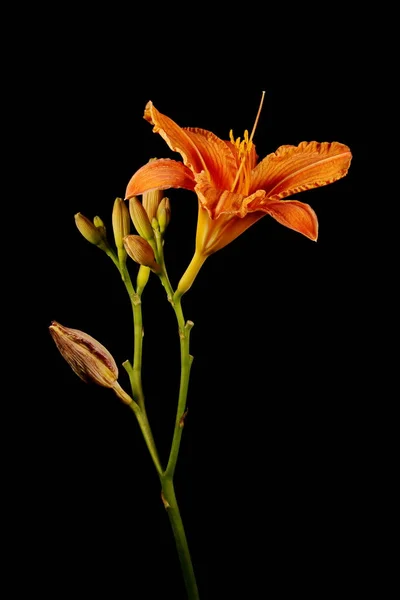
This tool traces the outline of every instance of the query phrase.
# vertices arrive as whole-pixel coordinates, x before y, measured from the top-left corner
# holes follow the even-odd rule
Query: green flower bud
[[[147,241],[141,237],[136,235],[129,235],[124,238],[124,244],[127,254],[136,262],[141,265],[149,267],[156,272],[160,272],[160,266],[156,263],[153,250]]]
[[[136,229],[140,236],[146,240],[150,240],[154,238],[154,233],[150,222],[146,212],[142,205],[136,197],[132,197],[129,201],[129,209],[132,220]]]
[[[75,222],[78,229],[84,238],[91,243],[97,246],[101,246],[103,242],[103,238],[101,233],[91,221],[86,217],[80,213],[75,214]]]
[[[125,203],[121,198],[117,198],[114,203],[112,215],[112,223],[115,242],[116,246],[118,250],[123,250],[124,248],[123,238],[130,234],[130,220],[129,211]]]
[[[168,198],[164,197],[160,203],[157,212],[157,219],[161,233],[164,233],[170,221],[171,215],[171,209],[170,202]]]
[[[103,221],[102,220],[99,216],[95,216],[93,220],[93,222],[95,226],[99,231],[104,241],[107,241],[106,228]]]
[[[141,295],[148,281],[150,274],[150,268],[146,266],[142,265],[141,265],[138,272],[136,283],[137,287],[136,290],[138,295]]]

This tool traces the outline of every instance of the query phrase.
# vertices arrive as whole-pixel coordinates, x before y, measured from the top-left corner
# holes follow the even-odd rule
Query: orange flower
[[[196,128],[181,128],[173,120],[162,114],[149,102],[145,109],[144,118],[155,126],[153,131],[160,134],[172,150],[181,153],[183,163],[168,159],[160,159],[146,164],[135,173],[127,185],[126,199],[153,189],[182,188],[196,191],[199,202],[199,209],[196,240],[196,250],[197,262],[203,262],[207,256],[227,245],[267,213],[282,224],[303,234],[312,240],[316,240],[318,235],[318,221],[313,209],[307,204],[294,200],[282,200],[296,193],[331,183],[346,175],[351,161],[351,152],[347,146],[337,142],[302,142],[297,146],[285,145],[259,162],[252,140],[262,106],[262,102],[250,137],[246,130],[243,140],[235,139],[230,131],[230,141],[224,141],[209,131]]]

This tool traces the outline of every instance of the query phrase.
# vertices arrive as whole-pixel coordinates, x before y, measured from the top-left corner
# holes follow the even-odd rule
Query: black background
[[[74,226],[73,214],[101,215],[111,233],[111,210],[115,198],[123,195],[130,176],[152,156],[178,158],[142,118],[147,100],[183,126],[203,127],[226,139],[232,127],[236,136],[251,128],[263,89],[267,93],[255,140],[260,158],[284,144],[297,144],[304,140],[338,141],[349,145],[355,155],[348,177],[334,184],[295,196],[312,205],[320,221],[320,236],[317,244],[265,217],[227,247],[208,259],[183,304],[185,317],[194,321],[191,350],[194,356],[186,423],[175,483],[202,598],[261,597],[281,598],[301,590],[311,598],[326,598],[366,576],[359,553],[361,531],[358,486],[366,463],[362,450],[362,413],[354,357],[360,344],[358,302],[364,250],[356,231],[362,198],[359,184],[367,151],[360,110],[364,64],[357,70],[351,31],[340,23],[323,33],[325,45],[309,31],[272,45],[250,35],[217,34],[218,26],[182,30],[176,25],[152,27],[135,38],[139,22],[127,38],[103,16],[102,28],[94,21],[72,20],[67,33],[49,31],[31,63],[36,82],[32,89],[32,132],[28,144],[33,163],[32,186],[41,203],[32,226],[40,259],[25,275],[36,300],[35,316],[41,327],[35,352],[47,375],[38,381],[35,425],[27,461],[25,487],[31,509],[24,536],[34,566],[29,572],[30,584],[44,597],[82,594],[121,598],[185,597],[173,540],[161,501],[159,483],[133,415],[110,391],[82,383],[60,357],[46,329],[52,320],[88,332],[108,348],[119,365],[132,354],[132,328],[129,301],[112,261],[82,238]],[[173,428],[179,379],[179,349],[174,315],[155,276],[143,293],[144,337],[143,380],[151,424],[163,461],[167,456]],[[192,256],[197,214],[197,198],[190,192],[171,189],[172,219],[166,238],[165,253],[170,278],[175,287]],[[126,374],[121,367],[121,384],[128,390]]]

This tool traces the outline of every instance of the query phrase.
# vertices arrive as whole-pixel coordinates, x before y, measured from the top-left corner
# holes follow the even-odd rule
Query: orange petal
[[[256,212],[245,215],[244,219],[233,215],[224,214],[215,219],[211,219],[207,210],[199,203],[199,208],[196,237],[196,250],[200,255],[207,256],[219,250],[227,245],[240,235],[254,223],[266,214],[262,212]]]
[[[219,138],[211,132],[200,128],[184,128],[185,133],[189,136],[198,149],[202,156],[211,180],[214,186],[223,189],[231,189],[237,170],[237,161],[231,149],[226,142]]]
[[[172,150],[180,153],[186,166],[196,173],[200,173],[203,170],[207,170],[203,157],[193,141],[185,131],[171,119],[161,113],[156,109],[150,100],[145,107],[144,118],[149,122],[154,125],[153,131],[160,134]]]
[[[217,219],[223,215],[233,215],[242,218],[249,212],[248,205],[257,201],[257,205],[267,197],[263,190],[259,190],[247,197],[241,194],[217,188],[209,182],[204,174],[200,174],[196,179],[197,183],[195,190],[198,196],[199,201],[203,208],[205,208],[212,219]],[[252,212],[259,209],[255,208]]]
[[[303,142],[297,146],[282,146],[274,153],[267,156],[256,166],[252,173],[250,192],[260,189],[265,190],[269,198],[277,199],[286,197],[298,192],[332,183],[346,175],[351,161],[351,152],[347,146],[336,142],[330,143],[326,142],[321,143],[315,142]]]
[[[195,185],[192,173],[189,168],[179,162],[169,159],[160,159],[148,163],[139,169],[133,176],[128,184],[126,192],[126,199],[139,194],[156,189],[183,188],[193,190]]]
[[[235,158],[227,144],[212,133],[203,129],[191,128],[182,128],[171,119],[158,111],[150,101],[145,108],[144,118],[154,125],[153,131],[160,134],[172,150],[180,153],[186,166],[197,174],[205,170],[210,181],[223,188],[230,187],[233,182],[236,170],[236,163]]]
[[[251,208],[249,206],[249,212],[254,210],[259,211],[261,210],[271,216],[281,224],[302,234],[316,242],[318,235],[318,222],[316,214],[309,205],[298,201],[293,201],[289,200],[285,201],[273,200],[267,200],[258,204],[256,201]]]

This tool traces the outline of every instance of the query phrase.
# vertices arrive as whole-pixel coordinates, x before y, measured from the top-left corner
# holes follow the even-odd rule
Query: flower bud
[[[86,217],[80,213],[75,214],[75,222],[78,229],[84,238],[91,243],[97,246],[101,245],[103,242],[103,238],[101,233],[91,221]]]
[[[106,228],[103,221],[102,220],[99,216],[95,216],[93,220],[93,223],[100,233],[104,241],[107,242],[107,239]]]
[[[137,288],[136,289],[138,295],[141,295],[148,281],[150,274],[150,268],[146,266],[141,265],[138,272],[136,283]]]
[[[107,349],[96,340],[87,334],[78,330],[65,327],[58,323],[53,321],[49,327],[50,333],[61,354],[76,374],[85,382],[93,381],[99,385],[113,389],[116,384],[118,376],[118,369],[114,359]]]
[[[151,224],[153,218],[156,217],[158,207],[163,197],[163,190],[154,190],[147,192],[143,193],[142,197],[142,201],[144,209],[145,209],[149,219]],[[153,162],[157,160],[156,158],[149,159],[149,162]]]
[[[129,211],[125,203],[121,198],[117,198],[114,203],[113,211],[112,216],[112,223],[115,242],[117,249],[120,250],[124,249],[123,238],[130,234],[130,220]]]
[[[146,212],[144,208],[141,204],[136,197],[132,197],[129,201],[129,209],[132,220],[136,229],[140,236],[146,240],[150,240],[154,237],[154,233],[150,222]]]
[[[170,202],[168,198],[164,197],[160,203],[157,212],[157,218],[161,234],[162,232],[163,234],[170,221],[171,215],[171,209]]]
[[[124,238],[124,244],[127,254],[136,262],[141,265],[149,267],[156,272],[160,272],[160,266],[156,263],[153,250],[147,241],[141,237],[136,235],[129,235]]]

